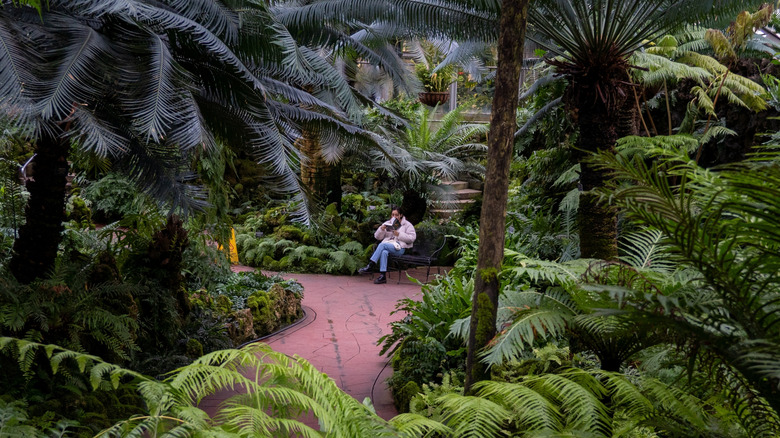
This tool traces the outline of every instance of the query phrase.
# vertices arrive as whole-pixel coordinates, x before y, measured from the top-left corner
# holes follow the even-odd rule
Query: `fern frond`
[[[360,261],[357,257],[345,251],[340,250],[338,251],[330,252],[328,255],[328,261],[325,266],[326,273],[355,273],[360,266]]]
[[[588,267],[589,261],[582,259],[561,263],[552,262],[530,258],[520,253],[510,250],[505,250],[505,256],[511,259],[513,267],[504,273],[514,278],[522,278],[527,277],[533,283],[543,282],[542,281],[560,285],[566,285],[575,283],[585,271]]]
[[[350,254],[356,256],[363,254],[364,250],[363,246],[360,242],[354,241],[350,241],[341,245],[338,249],[345,252]]]
[[[638,157],[645,158],[663,151],[678,150],[683,150],[690,153],[698,149],[699,141],[691,135],[679,134],[678,135],[646,137],[634,136],[627,136],[618,140],[616,149],[624,156],[628,158]]]
[[[550,400],[544,395],[522,384],[492,381],[485,381],[476,383],[473,389],[482,397],[498,401],[513,413],[513,419],[519,422],[519,429],[545,431],[562,430],[564,425],[561,412],[558,408],[558,404]]]
[[[500,436],[499,432],[504,428],[511,416],[510,412],[502,406],[482,397],[465,396],[446,394],[440,400],[442,407],[447,413],[444,420],[447,424],[451,424],[454,431],[454,436],[479,438]]]
[[[488,348],[483,355],[482,362],[493,365],[509,360],[517,360],[526,346],[530,347],[539,339],[547,340],[561,337],[566,329],[569,315],[549,309],[531,309],[518,312],[515,322],[509,327],[503,330],[489,343]]]

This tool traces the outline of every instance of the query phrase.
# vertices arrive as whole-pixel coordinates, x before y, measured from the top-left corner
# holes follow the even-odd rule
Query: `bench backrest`
[[[417,231],[417,237],[411,250],[407,250],[405,254],[414,255],[422,255],[426,256],[437,257],[439,252],[442,250],[446,243],[446,235],[442,233],[426,233],[426,231]]]

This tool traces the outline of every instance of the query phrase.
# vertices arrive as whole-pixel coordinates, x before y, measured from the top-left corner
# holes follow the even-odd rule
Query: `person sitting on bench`
[[[358,271],[361,274],[370,273],[374,271],[378,262],[380,275],[373,283],[378,284],[387,283],[386,275],[389,255],[402,255],[406,249],[411,248],[416,238],[416,232],[413,225],[406,220],[400,208],[394,206],[392,209],[392,218],[379,226],[374,235],[377,240],[381,240],[371,257],[368,265]]]

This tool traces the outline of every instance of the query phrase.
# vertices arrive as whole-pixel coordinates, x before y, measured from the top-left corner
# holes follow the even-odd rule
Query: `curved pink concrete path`
[[[331,377],[341,389],[361,402],[369,396],[378,415],[388,420],[397,414],[385,380],[393,373],[386,356],[379,356],[380,347],[376,340],[390,332],[390,322],[402,319],[405,315],[401,313],[390,315],[401,298],[413,298],[421,294],[421,287],[411,282],[402,272],[401,284],[396,284],[398,272],[392,272],[387,284],[375,285],[368,276],[338,276],[311,274],[283,274],[283,278],[294,278],[304,286],[303,307],[307,314],[305,320],[294,326],[262,341],[268,344],[276,351],[291,355],[297,354]],[[202,402],[200,406],[210,412],[216,409],[224,397],[214,396]],[[408,270],[410,275],[424,281],[425,269]],[[234,271],[249,270],[253,268],[234,266]]]

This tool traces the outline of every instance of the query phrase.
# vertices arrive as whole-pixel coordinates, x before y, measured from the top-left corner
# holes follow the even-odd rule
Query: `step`
[[[438,185],[441,187],[448,190],[451,189],[458,191],[457,190],[467,189],[468,187],[468,182],[462,181],[443,181]]]
[[[435,200],[431,201],[431,205],[435,208],[439,207],[446,208],[457,208],[461,209],[470,204],[476,203],[474,199],[462,199],[458,200]]]
[[[483,193],[479,190],[469,189],[461,189],[463,190],[451,191],[447,191],[443,193],[436,193],[433,200],[446,202],[446,201],[469,200],[473,200],[479,197]]]
[[[467,189],[461,189],[454,192],[457,199],[465,200],[469,200],[477,198],[481,195],[482,191],[478,190],[471,189],[465,188]]]
[[[430,213],[440,218],[449,218],[454,216],[460,213],[461,211],[462,210],[454,209],[431,209]]]

